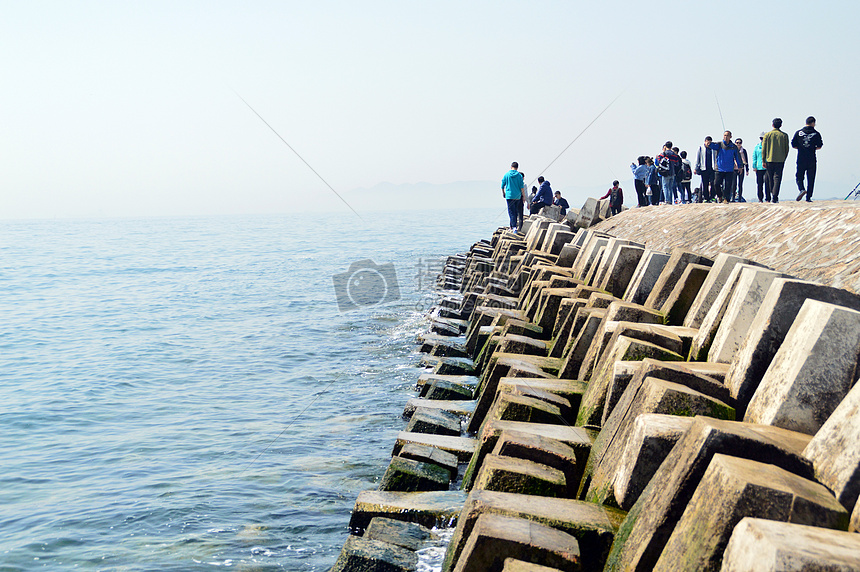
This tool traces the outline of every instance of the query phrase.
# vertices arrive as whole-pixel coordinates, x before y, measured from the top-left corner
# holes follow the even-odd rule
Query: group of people
[[[670,141],[666,141],[657,157],[641,156],[631,166],[639,206],[703,203],[747,202],[743,196],[743,183],[751,168],[755,171],[758,202],[778,203],[785,162],[792,147],[797,150],[796,182],[798,190],[797,201],[812,201],[817,165],[816,152],[824,146],[820,133],[815,129],[816,119],[810,115],[805,126],[797,131],[791,139],[781,130],[782,120],[776,117],[772,122],[772,131],[760,133],[760,140],[753,150],[752,163],[740,137],[733,140],[731,131],[725,130],[721,141],[716,142],[708,135],[698,150],[694,166],[687,156],[687,151],[681,151]],[[558,190],[553,193],[549,182],[542,175],[538,179],[539,187],[532,187],[532,196],[527,196],[523,173],[518,170],[518,163],[514,162],[502,180],[502,193],[507,202],[511,228],[515,230],[522,227],[524,206],[528,204],[530,215],[549,205],[559,205],[563,216],[570,206]],[[623,192],[617,180],[601,199],[609,199],[612,215],[620,213],[623,206]],[[691,190],[694,174],[701,178],[701,186]]]
[[[655,158],[642,156],[631,165],[639,206],[709,202],[714,203],[747,202],[743,195],[743,183],[752,166],[756,176],[758,202],[778,203],[784,167],[790,148],[797,149],[797,164],[796,181],[799,193],[796,200],[812,201],[817,162],[816,153],[823,145],[821,134],[815,129],[816,119],[810,115],[804,127],[797,131],[791,139],[781,130],[782,120],[776,117],[772,123],[772,131],[760,133],[760,141],[753,150],[752,163],[740,137],[732,140],[732,132],[727,130],[719,143],[708,135],[698,150],[695,165],[688,160],[686,151],[681,151],[669,141],[664,144],[662,152]],[[690,192],[694,173],[701,178],[701,186]]]
[[[515,232],[522,227],[524,208],[528,206],[530,214],[536,214],[543,208],[547,206],[556,205],[560,207],[562,217],[566,214],[569,204],[561,195],[560,191],[552,191],[550,182],[540,175],[537,180],[539,187],[533,185],[531,195],[527,194],[524,179],[524,174],[518,170],[518,162],[512,162],[510,170],[503,177],[501,187],[503,197],[506,199],[511,229]]]

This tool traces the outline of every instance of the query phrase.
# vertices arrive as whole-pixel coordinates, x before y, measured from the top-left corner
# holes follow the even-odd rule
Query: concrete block
[[[563,232],[570,234],[570,240],[574,235],[565,224],[557,223],[552,223],[547,227],[547,231],[544,239],[538,247],[538,249],[547,253],[550,253],[552,247],[555,241],[556,233]]]
[[[469,420],[468,431],[477,432],[481,426],[495,398],[499,381],[503,377],[514,376],[526,378],[551,378],[555,376],[544,371],[536,365],[524,359],[524,355],[514,357],[498,357],[487,366],[480,385],[477,391],[478,399],[475,410]]]
[[[563,361],[560,370],[560,377],[569,378],[577,377],[583,360],[605,316],[605,310],[583,307],[578,310],[574,316],[569,318],[570,325],[566,324],[561,331],[570,330],[560,356]],[[551,351],[550,356],[559,356],[559,351]],[[560,345],[560,339],[555,345]]]
[[[425,542],[433,536],[432,531],[428,528],[415,523],[409,523],[382,517],[375,517],[370,523],[362,538],[393,544],[414,551],[420,549]]]
[[[527,336],[510,334],[501,336],[496,350],[501,352],[514,354],[543,355],[547,355],[547,343]]]
[[[400,449],[397,456],[403,458],[431,464],[441,467],[449,473],[450,480],[456,479],[458,471],[458,457],[454,454],[432,446],[415,443],[408,443]]]
[[[586,229],[593,225],[597,220],[599,216],[599,205],[597,199],[592,198],[588,198],[583,206],[580,210],[574,225],[579,228]]]
[[[560,266],[569,268],[573,266],[581,250],[581,247],[569,243],[564,245],[563,245],[558,257],[557,264]]]
[[[456,521],[466,499],[466,494],[460,490],[410,493],[406,492],[390,492],[373,490],[360,492],[352,511],[349,527],[352,534],[362,535],[373,518],[380,516],[406,522],[414,522],[430,528],[442,523],[451,523]]]
[[[783,275],[777,272],[755,267],[750,268],[742,268],[731,299],[726,308],[725,312],[708,351],[707,360],[714,362],[732,363],[752,324],[766,294],[772,283]],[[698,349],[700,357],[703,349]]]
[[[439,435],[460,436],[461,432],[460,419],[458,415],[441,410],[425,408],[416,409],[406,428],[407,432],[427,433]]]
[[[495,419],[505,421],[518,421],[532,423],[543,423],[556,424],[565,422],[562,413],[562,409],[557,405],[538,398],[506,392],[497,392],[494,402],[484,422]]]
[[[478,518],[485,513],[528,519],[565,532],[573,536],[579,541],[582,552],[582,572],[601,572],[615,533],[624,518],[624,512],[594,504],[574,500],[549,498],[527,495],[474,490],[468,497],[457,520],[457,525],[442,567],[443,572],[451,570],[452,564],[458,557]]]
[[[484,490],[563,498],[568,490],[564,475],[560,470],[526,459],[500,456],[491,453],[486,455],[473,485],[473,490]]]
[[[579,467],[584,467],[592,444],[592,438],[584,428],[562,425],[492,420],[482,428],[475,451],[465,471],[462,485],[465,490],[470,490],[485,457],[494,449],[502,432],[506,430],[511,430],[540,436],[562,442],[573,449],[577,457],[577,463]]]
[[[833,492],[844,507],[850,510],[856,505],[860,506],[858,499],[860,495],[860,450],[857,446],[860,441],[860,385],[855,385],[814,436],[804,451],[804,456],[810,459],[814,465],[816,478]],[[860,511],[854,507],[855,515],[860,516]]]
[[[473,396],[474,387],[460,382],[456,382],[441,378],[435,378],[427,385],[425,384],[426,390],[422,391],[420,396],[430,400],[471,400]]]
[[[724,553],[721,572],[852,572],[860,570],[860,535],[817,527],[746,517],[736,526]]]
[[[665,314],[669,325],[678,326],[682,325],[687,313],[710,271],[710,267],[698,264],[688,264],[661,308],[661,312]]]
[[[618,337],[614,345],[608,350],[603,359],[603,365],[597,369],[589,384],[582,401],[577,419],[577,426],[597,426],[602,418],[607,389],[612,377],[613,370],[615,361],[640,361],[646,358],[650,358],[662,361],[683,361],[683,357],[678,354],[649,342],[632,338],[623,335]]]
[[[329,572],[351,572],[360,570],[370,572],[411,572],[417,570],[418,558],[414,551],[385,542],[353,536],[349,536],[346,541],[335,564]]]
[[[767,268],[750,260],[726,253],[720,253],[715,257],[713,266],[691,306],[684,320],[683,325],[692,328],[700,328],[704,321],[705,317],[717,300],[718,296],[729,280],[733,270],[739,263]]]
[[[645,249],[639,246],[629,245],[621,245],[613,254],[611,259],[607,265],[607,270],[599,280],[596,286],[618,298],[623,297],[631,281],[641,259],[645,252]]]
[[[574,537],[563,532],[529,520],[490,514],[485,514],[478,517],[454,568],[454,572],[501,572],[506,558],[526,559],[566,570],[575,571],[581,570],[579,543]]]
[[[492,451],[493,455],[533,461],[560,471],[565,476],[565,491],[557,496],[574,499],[578,491],[579,481],[582,475],[582,466],[577,466],[575,450],[562,442],[539,435],[510,430],[500,432],[496,445]],[[525,491],[514,491],[508,492],[525,493]]]
[[[651,324],[643,324],[632,322],[615,322],[604,319],[601,324],[602,330],[598,332],[584,359],[578,375],[578,379],[590,380],[595,372],[600,372],[610,358],[608,351],[616,344],[619,337],[624,336],[654,344],[682,356],[683,342],[680,337],[664,327]]]
[[[630,434],[626,441],[621,458],[618,460],[616,473],[613,480],[614,497],[620,507],[632,507],[675,444],[692,424],[694,418],[660,414],[642,414],[635,418]]]
[[[570,379],[505,377],[500,380],[498,387],[498,392],[512,392],[517,394],[531,396],[557,405],[562,410],[562,415],[566,420],[570,416],[575,417],[580,405],[583,394],[587,386],[586,382]]]
[[[623,300],[627,302],[638,304],[644,304],[654,287],[669,259],[670,255],[662,252],[646,249],[641,258],[624,293]]]
[[[397,491],[410,492],[447,490],[450,482],[450,472],[446,469],[434,464],[398,457],[393,457],[380,482],[379,491]]]
[[[713,457],[702,479],[668,541],[655,567],[655,572],[692,572],[705,571],[720,572],[723,554],[735,526],[746,516],[806,525],[845,530],[848,524],[848,514],[823,485],[794,475],[776,466],[719,454]]]
[[[606,572],[625,570],[643,572],[653,568],[714,455],[721,454],[750,459],[777,466],[804,478],[811,479],[813,475],[811,463],[800,454],[810,437],[779,428],[697,417],[691,427],[675,445],[633,507],[619,530],[607,562]]]
[[[860,311],[860,296],[844,290],[804,281],[776,278],[762,301],[753,323],[747,332],[747,337],[732,364],[726,379],[726,383],[738,403],[738,413],[742,413],[752,397],[772,360],[778,350],[805,300],[812,299]]]
[[[440,375],[471,375],[475,373],[474,363],[469,358],[452,358],[442,357],[433,368],[433,373]]]
[[[623,457],[623,452],[635,425],[636,418],[645,413],[655,413],[688,417],[702,415],[716,419],[733,420],[735,413],[733,409],[725,404],[683,385],[652,377],[647,377],[643,381],[624,418],[620,420],[612,442],[614,446],[605,452],[599,465],[593,466],[591,480],[586,499],[593,502],[607,503],[630,509],[634,503],[623,505],[614,497],[614,481],[617,475],[618,464]]]
[[[421,397],[426,397],[426,394],[432,384],[433,381],[442,380],[449,383],[453,383],[467,388],[476,386],[479,380],[476,376],[441,376],[429,373],[425,373],[420,375],[417,381],[417,388],[419,389]]]
[[[586,272],[581,278],[586,285],[596,285],[595,281],[595,277],[600,266],[607,253],[607,246],[600,246],[593,261]]]
[[[504,564],[502,572],[562,572],[557,568],[552,568],[512,558],[506,558]]]
[[[603,236],[592,234],[586,241],[581,252],[572,268],[572,276],[577,279],[584,280],[600,252],[600,249],[605,247],[610,239]]]
[[[403,413],[404,419],[410,419],[414,412],[420,408],[424,408],[434,410],[440,410],[463,417],[471,415],[476,405],[476,401],[472,400],[467,401],[463,400],[437,400],[421,398],[413,398],[408,400]]]
[[[392,451],[392,456],[398,456],[402,449],[409,444],[423,445],[437,448],[456,456],[459,462],[468,462],[471,458],[476,448],[477,440],[473,438],[454,436],[439,435],[402,431],[397,434],[394,447]]]
[[[649,308],[656,309],[660,309],[668,298],[672,290],[686,268],[690,264],[697,264],[712,267],[713,261],[699,254],[678,248],[672,250],[672,252],[666,264],[643,305]]]
[[[858,360],[860,356],[860,312],[808,298],[803,304],[749,404],[744,419],[749,422],[773,425],[809,434],[817,432],[850,390],[857,378]]]

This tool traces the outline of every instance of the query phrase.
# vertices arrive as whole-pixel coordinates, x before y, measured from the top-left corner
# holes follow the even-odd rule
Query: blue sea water
[[[424,311],[432,299],[430,289],[440,260],[491,234],[506,218],[499,209],[413,212],[352,214],[71,221],[2,221],[0,230],[0,571],[47,569],[122,570],[328,570],[345,540],[350,511],[359,492],[375,487],[386,466],[396,433],[405,426],[400,414],[419,374],[414,335],[426,328]],[[332,277],[364,259],[394,266],[400,299],[341,313]],[[355,302],[374,302],[366,286],[391,276],[383,265],[347,282]],[[398,297],[390,283],[387,300]]]

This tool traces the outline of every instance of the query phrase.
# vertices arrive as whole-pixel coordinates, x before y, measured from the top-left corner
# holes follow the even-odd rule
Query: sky
[[[517,160],[529,181],[541,173],[575,205],[619,179],[632,188],[629,163],[641,154],[656,155],[666,139],[693,154],[706,134],[719,138],[725,125],[751,149],[776,115],[790,135],[814,114],[825,145],[819,153],[817,197],[846,196],[860,180],[854,137],[860,130],[856,101],[860,90],[860,2],[734,1],[651,3],[624,1],[437,2],[158,1],[143,2],[0,0],[0,219],[168,216],[349,211],[336,192],[357,211],[480,205],[504,207],[498,185],[511,162]],[[793,189],[794,153],[786,164],[787,182]]]

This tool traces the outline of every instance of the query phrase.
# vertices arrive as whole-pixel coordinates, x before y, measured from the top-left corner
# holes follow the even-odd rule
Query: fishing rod
[[[717,96],[716,92],[713,94],[715,95],[715,99],[720,117],[724,133],[726,130],[724,121],[719,102]]]
[[[847,200],[853,196],[851,195],[853,195],[855,199],[859,197],[860,197],[860,191],[857,190],[860,189],[860,183],[858,183],[854,188],[845,198],[845,200]]]
[[[290,144],[263,118],[237,91],[233,90],[236,95],[277,137],[304,163],[330,190],[357,216],[363,221],[361,215],[338,193]]]

